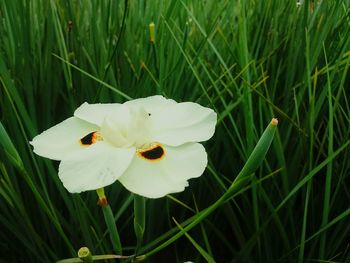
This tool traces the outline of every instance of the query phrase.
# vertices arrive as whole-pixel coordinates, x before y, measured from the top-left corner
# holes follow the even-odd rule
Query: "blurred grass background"
[[[262,132],[273,116],[278,118],[280,124],[268,156],[248,187],[218,209],[193,230],[150,258],[149,262],[275,262],[350,262],[350,178],[349,145],[350,119],[349,96],[350,30],[349,1],[306,1],[298,7],[295,1],[214,0],[200,1],[181,0],[155,1],[77,0],[72,1],[44,0],[0,0],[0,141],[0,262],[49,262],[75,256],[80,246],[88,246],[94,254],[113,253],[95,192],[70,195],[63,187],[57,176],[58,163],[34,155],[28,142],[37,134],[72,115],[74,109],[84,102],[123,102],[128,99],[160,94],[181,101],[194,101],[217,110],[219,119],[215,136],[205,144],[209,159],[209,165],[204,175],[191,183],[185,192],[160,199],[147,201],[147,219],[143,254],[159,246],[179,229],[173,219],[180,223],[196,218],[196,212],[205,208],[223,195],[242,167]],[[116,182],[105,190],[114,212],[125,254],[132,254],[136,243],[133,231],[133,197]],[[150,42],[149,25],[153,21],[155,25],[155,43]]]

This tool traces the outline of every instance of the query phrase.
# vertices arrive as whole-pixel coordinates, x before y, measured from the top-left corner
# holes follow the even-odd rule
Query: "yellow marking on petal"
[[[137,150],[137,155],[143,159],[144,159],[151,162],[155,162],[159,161],[163,159],[165,155],[165,151],[163,147],[160,143],[156,143],[146,148],[138,149]]]
[[[79,140],[79,141],[82,146],[89,146],[93,144],[97,141],[101,141],[102,139],[102,137],[99,132],[95,131],[88,134]]]

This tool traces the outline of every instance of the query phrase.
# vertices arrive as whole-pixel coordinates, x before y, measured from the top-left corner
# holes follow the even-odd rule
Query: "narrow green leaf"
[[[200,245],[185,231],[184,233],[185,235],[188,239],[198,251],[203,257],[207,262],[211,263],[215,263],[215,261]],[[176,224],[177,226],[180,230],[184,231],[183,227],[173,218],[173,220]]]
[[[18,153],[9,136],[1,122],[0,123],[0,143],[4,152],[12,164],[19,169],[21,169],[23,168],[23,164],[21,159]]]

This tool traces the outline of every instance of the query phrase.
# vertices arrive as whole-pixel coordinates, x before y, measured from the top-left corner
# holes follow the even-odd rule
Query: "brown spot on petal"
[[[162,159],[165,155],[165,151],[161,144],[155,144],[148,148],[144,149],[140,149],[137,151],[139,156],[149,161],[158,161]]]
[[[88,134],[87,135],[80,139],[80,144],[84,146],[88,146],[93,144],[94,143],[98,140],[99,140],[99,136],[97,132],[92,132]]]

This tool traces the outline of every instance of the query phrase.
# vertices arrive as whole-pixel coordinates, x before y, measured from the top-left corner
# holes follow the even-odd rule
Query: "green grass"
[[[350,29],[350,1],[321,1],[310,8],[309,1],[297,8],[295,1],[241,1],[229,0],[111,1],[0,0],[0,203],[0,262],[50,262],[75,256],[81,246],[88,246],[93,254],[112,254],[113,250],[96,193],[69,194],[56,176],[58,163],[34,155],[28,142],[37,134],[72,115],[73,111],[83,102],[123,102],[129,99],[159,94],[181,101],[194,101],[216,110],[219,120],[214,137],[205,144],[209,159],[209,165],[204,175],[190,182],[190,186],[182,193],[156,200],[146,200],[146,219],[143,244],[135,237],[133,197],[118,182],[105,189],[116,220],[124,255],[132,255],[136,249],[144,254],[152,254],[148,262],[287,262],[350,262],[350,194],[349,187],[350,161],[350,107],[349,103]],[[248,184],[243,186],[210,213],[205,209],[230,192],[230,186],[239,173],[272,117],[279,118],[279,125],[267,156]],[[150,42],[149,25],[155,22],[155,44]],[[179,238],[175,238],[178,232],[187,232]]]

